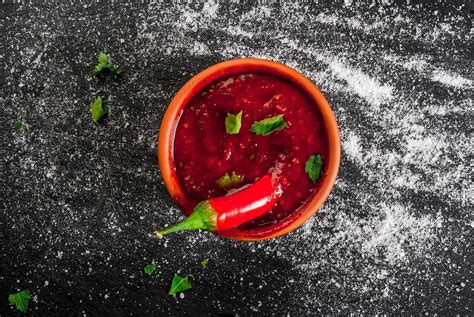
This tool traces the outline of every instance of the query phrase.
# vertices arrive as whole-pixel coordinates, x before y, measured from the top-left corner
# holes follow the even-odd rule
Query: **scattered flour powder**
[[[339,177],[329,198],[320,211],[298,230],[278,239],[250,244],[229,241],[201,233],[190,233],[174,240],[167,240],[159,247],[173,252],[152,259],[174,268],[193,258],[209,257],[225,270],[226,260],[238,266],[239,254],[257,254],[255,262],[242,264],[242,272],[225,272],[234,288],[266,292],[267,303],[243,296],[245,312],[327,312],[431,311],[455,302],[457,292],[473,284],[460,273],[469,254],[460,246],[466,246],[473,227],[472,136],[467,133],[472,117],[472,75],[466,73],[465,41],[470,39],[461,10],[446,16],[435,14],[430,18],[415,6],[409,5],[402,9],[387,3],[359,9],[353,1],[344,1],[344,5],[327,11],[323,6],[300,3],[272,4],[243,9],[236,4],[211,3],[190,5],[179,4],[169,7],[153,4],[135,13],[133,31],[120,35],[120,42],[134,49],[112,52],[139,69],[128,77],[126,85],[146,104],[167,103],[173,94],[163,95],[161,87],[146,84],[150,64],[157,63],[156,74],[172,68],[177,81],[169,84],[176,88],[203,67],[225,59],[244,57],[261,57],[285,63],[301,72],[318,86],[331,104],[341,131],[342,157]],[[81,156],[75,152],[44,152],[51,142],[67,148],[82,133],[80,129],[59,134],[26,128],[25,133],[16,133],[12,145],[27,154],[15,168],[20,178],[31,174],[31,186],[47,192],[96,193],[111,182],[123,189],[122,195],[134,203],[114,207],[105,200],[101,208],[79,209],[71,205],[67,197],[60,197],[47,208],[40,204],[40,213],[59,205],[62,213],[51,216],[49,227],[35,229],[41,242],[46,244],[44,260],[48,267],[57,267],[59,262],[77,256],[103,258],[104,265],[121,258],[115,252],[137,253],[157,242],[150,237],[151,228],[174,222],[180,214],[169,201],[154,201],[155,193],[147,200],[133,201],[134,191],[122,183],[126,177],[139,177],[141,182],[154,185],[160,179],[143,158],[134,168],[122,168],[120,180],[111,173],[113,164],[100,152],[103,146]],[[63,131],[70,114],[56,111],[51,105],[76,105],[77,99],[67,95],[76,91],[73,68],[67,63],[44,81],[44,97],[34,100],[31,110],[16,110],[23,101],[21,94],[8,96],[8,115],[27,117],[28,111],[40,114],[36,120],[56,118],[53,128]],[[56,44],[58,34],[44,29],[44,13],[33,10],[28,26],[42,31],[40,41],[20,50],[24,43],[11,45],[14,56],[10,58],[6,84],[22,88],[37,84],[37,74],[51,69],[56,60],[45,61],[44,48]],[[126,126],[129,134],[114,140],[110,147],[121,148],[143,143],[150,154],[156,151],[156,131],[142,132],[160,120],[152,116],[135,121],[138,111],[114,98],[115,87],[110,90],[111,107],[110,128],[120,133]],[[58,166],[57,157],[66,156],[72,161],[94,161],[94,169],[72,176]],[[96,239],[88,227],[79,225],[92,217],[103,224],[103,230],[117,246]],[[291,280],[285,280],[275,289],[273,285],[286,274],[266,268],[267,261],[276,261],[291,270]],[[180,68],[169,61],[179,55],[190,67]],[[64,92],[51,82],[57,79],[71,85]],[[116,213],[120,206],[122,211],[136,212],[137,220]],[[123,269],[129,285],[136,283],[135,274]],[[432,290],[442,295],[437,301],[424,300]],[[102,296],[106,301],[122,295],[104,290]],[[90,62],[89,56],[80,54],[76,63],[85,65]],[[212,304],[217,310],[227,308],[227,302],[218,300]],[[27,68],[17,78],[18,63]],[[88,81],[90,93],[97,93],[92,81]],[[252,273],[262,268],[263,279]],[[53,286],[43,281],[45,293]],[[189,299],[187,295],[176,299],[177,303]],[[453,289],[452,280],[463,282]],[[15,221],[15,228],[21,228],[23,222]],[[105,210],[103,217],[96,217],[100,210]],[[455,56],[455,62],[443,62]],[[155,210],[169,210],[158,215]],[[243,276],[255,276],[251,281]]]

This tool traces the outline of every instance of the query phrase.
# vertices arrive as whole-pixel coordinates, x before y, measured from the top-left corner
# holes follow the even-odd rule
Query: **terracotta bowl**
[[[193,96],[208,85],[218,80],[242,73],[256,72],[270,74],[284,78],[288,80],[305,92],[314,103],[323,120],[326,130],[328,149],[328,154],[318,188],[304,204],[285,218],[274,224],[248,229],[237,229],[220,234],[228,238],[247,241],[268,239],[280,236],[296,229],[316,213],[328,196],[337,176],[340,160],[340,141],[337,123],[334,115],[326,99],[311,81],[295,70],[282,64],[266,60],[249,58],[225,61],[212,66],[197,74],[180,89],[169,105],[162,122],[160,129],[158,141],[158,152],[159,164],[164,182],[172,198],[176,201],[178,205],[183,206],[187,200],[186,196],[177,177],[173,157],[174,137],[178,121],[184,109]]]

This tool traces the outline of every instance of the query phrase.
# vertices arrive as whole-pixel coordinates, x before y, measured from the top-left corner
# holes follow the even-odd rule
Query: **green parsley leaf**
[[[221,188],[226,191],[228,191],[231,189],[238,187],[243,184],[244,180],[244,176],[237,175],[235,172],[232,172],[232,176],[227,173],[218,179],[217,179],[215,183]]]
[[[16,309],[22,312],[26,312],[28,307],[28,301],[31,297],[30,292],[28,289],[9,295],[8,299],[10,303],[11,304],[16,306]]]
[[[242,111],[241,111],[235,115],[230,113],[228,113],[226,118],[225,120],[226,132],[229,134],[238,134],[240,130],[241,126]]]
[[[158,266],[154,263],[150,264],[149,264],[144,267],[144,273],[148,275],[152,275],[155,271],[157,267]]]
[[[257,135],[261,135],[265,136],[270,134],[274,132],[274,131],[278,131],[288,127],[288,126],[284,119],[283,120],[283,115],[278,115],[273,117],[272,117],[259,121],[255,121],[252,125],[250,131],[256,134]]]
[[[98,62],[99,62],[95,67],[93,73],[96,76],[101,76],[106,74],[107,72],[114,76],[119,76],[122,72],[116,68],[111,64],[109,62],[109,58],[105,53],[101,52],[100,52],[98,56]]]
[[[174,295],[178,293],[178,292],[182,292],[192,288],[192,287],[189,281],[189,276],[181,277],[179,275],[175,274],[172,281],[170,289],[168,293],[170,295]]]
[[[105,67],[106,64],[99,64],[95,66],[94,70],[94,74],[95,76],[99,76],[103,71]]]
[[[323,165],[323,162],[320,155],[311,155],[305,165],[305,170],[309,177],[313,182],[316,182],[319,178],[320,177]]]
[[[14,123],[14,128],[16,129],[20,129],[24,126],[22,122],[17,121],[17,122]]]
[[[205,268],[206,268],[207,265],[209,261],[209,259],[205,259],[200,262],[202,267]]]
[[[99,122],[108,111],[108,107],[102,102],[102,98],[100,96],[96,98],[96,100],[90,106],[90,110],[92,114],[92,119],[95,123]]]
[[[100,64],[105,64],[109,63],[109,59],[107,55],[103,52],[100,52],[98,56],[98,60]]]

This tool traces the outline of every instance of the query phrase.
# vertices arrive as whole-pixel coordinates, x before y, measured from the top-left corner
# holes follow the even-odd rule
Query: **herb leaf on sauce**
[[[96,98],[96,100],[90,105],[90,109],[92,116],[92,120],[97,124],[108,111],[108,107],[102,102],[102,98],[100,96]]]
[[[174,295],[180,292],[182,292],[192,288],[192,287],[189,281],[189,276],[182,277],[176,274],[175,274],[172,281],[170,289],[168,293],[170,295]]]
[[[144,267],[144,273],[148,275],[152,275],[155,271],[157,267],[158,266],[154,263],[150,264],[149,264]]]
[[[99,62],[95,67],[93,73],[96,76],[104,75],[104,74],[108,73],[114,76],[119,76],[122,72],[116,68],[111,64],[109,62],[109,58],[104,52],[100,52],[98,56],[98,62]]]
[[[203,268],[206,268],[207,264],[208,264],[209,260],[208,258],[205,259],[200,262],[200,263]]]
[[[26,289],[19,292],[15,293],[9,295],[8,299],[10,303],[10,304],[15,305],[15,306],[17,310],[22,312],[26,312],[28,307],[28,301],[31,297],[30,292],[28,289]]]
[[[238,187],[243,184],[244,180],[244,176],[237,175],[235,172],[232,172],[232,176],[227,173],[218,179],[217,179],[215,183],[221,188],[226,191],[228,191],[231,189]]]
[[[316,182],[319,178],[321,174],[323,163],[323,162],[320,155],[311,155],[305,165],[305,170],[309,177],[313,182]]]
[[[266,136],[274,132],[274,131],[278,131],[288,127],[287,123],[284,119],[282,114],[276,116],[264,119],[260,121],[255,121],[252,125],[250,131],[258,135]]]
[[[240,130],[241,126],[242,111],[241,111],[235,115],[227,112],[227,116],[225,120],[226,132],[229,134],[238,134]]]

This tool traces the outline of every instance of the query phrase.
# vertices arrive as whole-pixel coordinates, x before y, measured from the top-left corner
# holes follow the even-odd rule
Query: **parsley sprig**
[[[122,72],[115,67],[109,62],[109,58],[104,52],[100,52],[98,56],[98,63],[95,67],[93,71],[93,74],[98,77],[105,76],[103,75],[109,74],[115,76],[120,76]]]
[[[96,123],[98,123],[108,112],[108,108],[102,100],[100,96],[96,98],[96,100],[90,105],[90,109],[92,116],[92,120]]]
[[[228,172],[214,182],[221,188],[226,191],[228,191],[231,189],[236,188],[243,184],[244,182],[244,176],[237,175],[234,170],[230,176]]]
[[[240,130],[241,126],[242,112],[241,110],[240,112],[234,115],[235,114],[228,113],[226,118],[225,120],[226,132],[229,134],[238,134]]]
[[[182,277],[177,274],[175,274],[172,281],[170,289],[168,293],[170,295],[176,295],[177,293],[185,291],[192,288],[192,286],[189,281],[189,275]]]
[[[250,131],[258,135],[266,136],[276,131],[278,131],[288,127],[287,123],[284,119],[282,114],[276,116],[264,119],[260,121],[255,121],[252,125]]]
[[[209,259],[207,258],[203,260],[200,262],[200,263],[203,268],[206,268],[209,261]]]
[[[305,165],[305,170],[309,177],[311,181],[315,182],[320,178],[323,165],[323,161],[322,160],[321,155],[311,155]]]
[[[157,267],[157,264],[153,263],[149,264],[144,267],[144,273],[148,275],[152,275],[155,271]]]
[[[24,313],[27,311],[28,307],[28,300],[30,299],[31,295],[29,290],[27,289],[26,289],[19,292],[15,293],[9,295],[8,299],[10,304],[15,305],[16,309]]]

